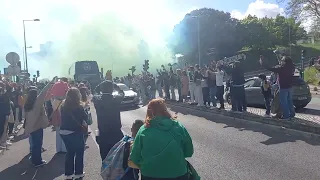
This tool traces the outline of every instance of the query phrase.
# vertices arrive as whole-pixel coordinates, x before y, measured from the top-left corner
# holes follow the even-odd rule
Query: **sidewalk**
[[[173,109],[175,108],[180,109],[182,108],[189,112],[198,116],[207,115],[213,116],[215,115],[224,116],[228,116],[234,118],[235,120],[239,119],[240,120],[252,121],[260,123],[273,125],[291,129],[305,132],[315,134],[316,136],[320,135],[320,115],[313,115],[298,113],[296,113],[296,117],[290,121],[286,121],[273,118],[267,118],[263,117],[265,110],[263,109],[248,107],[246,113],[238,113],[230,111],[231,106],[227,104],[226,109],[221,111],[216,109],[212,110],[208,108],[204,107],[199,107],[183,103],[180,103],[169,101],[166,103]]]

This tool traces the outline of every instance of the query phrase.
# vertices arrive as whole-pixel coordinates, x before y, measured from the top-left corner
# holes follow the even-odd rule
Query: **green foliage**
[[[315,85],[319,85],[320,80],[318,77],[317,79],[317,74],[319,74],[320,72],[314,67],[308,67],[304,72],[304,79],[307,83]]]
[[[225,56],[231,56],[235,52],[239,51],[243,47],[242,40],[242,36],[237,33],[239,26],[239,21],[231,18],[230,14],[220,11],[212,9],[203,8],[199,10],[195,10],[186,15],[182,21],[178,24],[174,28],[172,36],[169,42],[169,46],[172,50],[174,54],[184,54],[184,60],[189,63],[196,63],[198,58],[198,33],[200,36],[200,45],[201,57],[204,62],[217,58]],[[211,56],[207,56],[207,50],[211,48],[215,48],[216,53]]]
[[[197,63],[198,55],[198,33],[199,31],[200,43],[200,50],[202,62],[206,63],[214,59],[220,59],[235,55],[242,49],[250,49],[254,57],[258,54],[270,52],[270,58],[274,56],[271,50],[278,46],[288,46],[292,44],[296,44],[297,41],[306,37],[306,32],[301,26],[300,28],[301,23],[292,18],[287,18],[280,15],[274,18],[258,18],[255,16],[249,16],[240,21],[232,18],[229,13],[227,13],[213,9],[204,8],[202,9],[195,10],[186,15],[184,19],[180,23],[175,26],[174,31],[170,40],[169,45],[174,54],[183,54],[185,62],[193,64]],[[208,49],[214,49],[216,50],[208,55]],[[252,63],[248,68],[252,67],[256,63]]]

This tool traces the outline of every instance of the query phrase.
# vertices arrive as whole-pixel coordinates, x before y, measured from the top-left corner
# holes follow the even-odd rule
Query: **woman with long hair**
[[[79,89],[72,87],[68,91],[66,95],[66,99],[64,101],[61,106],[61,119],[60,134],[66,146],[67,152],[65,159],[65,173],[66,179],[79,179],[85,176],[83,171],[84,165],[83,160],[85,147],[84,136],[86,132],[86,124],[88,117],[88,115],[85,110],[82,104],[81,99],[81,95]]]
[[[31,153],[31,160],[35,167],[38,167],[46,164],[46,161],[42,160],[41,153],[42,146],[43,142],[43,129],[47,127],[48,127],[49,123],[48,118],[46,114],[44,106],[45,98],[49,90],[56,79],[56,76],[51,82],[46,85],[38,95],[38,92],[36,88],[31,88],[28,92],[26,102],[24,106],[25,116],[25,134],[30,134],[31,140],[32,140]]]
[[[149,102],[145,121],[145,125],[141,127],[135,138],[133,147],[131,152],[130,159],[133,163],[139,167],[142,175],[142,180],[185,180],[187,177],[187,163],[185,159],[187,157],[191,157],[194,151],[191,137],[188,132],[182,124],[174,119],[169,112],[163,99],[154,99]]]

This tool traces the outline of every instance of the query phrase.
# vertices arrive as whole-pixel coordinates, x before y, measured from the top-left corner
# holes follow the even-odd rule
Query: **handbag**
[[[78,126],[80,126],[83,133],[87,133],[88,131],[88,126],[86,122],[84,120],[82,124],[79,123],[76,119],[72,113],[71,112],[71,116],[74,121],[75,121]]]
[[[185,159],[187,166],[187,176],[188,180],[199,180],[201,179],[197,172],[190,162],[189,161]],[[172,132],[170,130],[169,132],[175,141],[179,144],[180,144],[176,139]],[[181,150],[183,154],[183,149],[181,146]]]

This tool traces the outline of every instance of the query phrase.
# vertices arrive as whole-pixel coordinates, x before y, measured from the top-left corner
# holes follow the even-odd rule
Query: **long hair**
[[[169,112],[165,103],[165,100],[161,98],[157,98],[150,101],[148,105],[146,118],[145,121],[145,125],[146,127],[150,127],[150,124],[151,120],[158,116],[166,117],[172,119],[176,118],[172,116]]]
[[[87,88],[85,87],[81,87],[83,88],[79,88],[79,89],[81,96],[81,101],[83,102],[87,102],[88,101],[87,92]]]
[[[26,102],[24,106],[24,110],[27,112],[31,111],[33,109],[35,102],[37,98],[37,90],[32,88],[32,89],[29,90],[27,96]]]
[[[62,106],[63,109],[67,111],[71,111],[81,106],[81,95],[79,89],[73,87],[71,88],[67,91],[66,98],[63,103]]]

